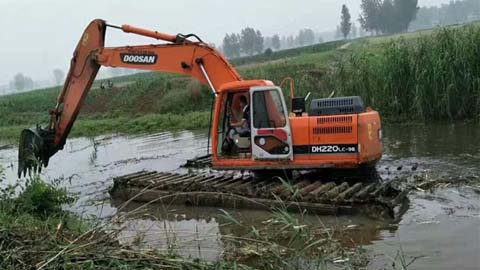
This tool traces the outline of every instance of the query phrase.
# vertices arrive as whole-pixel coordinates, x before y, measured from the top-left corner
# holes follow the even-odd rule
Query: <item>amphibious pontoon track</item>
[[[364,213],[370,216],[396,219],[405,211],[408,204],[407,191],[401,191],[393,187],[391,182],[375,181],[371,182],[331,181],[309,177],[300,178],[289,182],[276,178],[257,180],[250,175],[245,176],[237,174],[228,173],[182,174],[165,172],[141,171],[135,173],[114,178],[114,185],[110,192],[115,199],[130,200],[141,202],[156,202],[169,205],[174,204],[231,208],[266,209],[278,207],[285,207],[293,211],[305,211],[316,214],[349,214]]]

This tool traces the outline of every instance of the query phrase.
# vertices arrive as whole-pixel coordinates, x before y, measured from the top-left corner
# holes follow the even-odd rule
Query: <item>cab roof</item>
[[[222,84],[218,90],[217,90],[219,93],[224,92],[239,91],[243,91],[249,89],[250,87],[261,86],[274,86],[274,82],[267,80],[241,80],[243,81],[238,81],[230,82]]]

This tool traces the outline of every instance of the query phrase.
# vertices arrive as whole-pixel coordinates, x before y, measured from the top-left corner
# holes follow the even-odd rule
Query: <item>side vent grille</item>
[[[313,133],[314,135],[323,134],[345,134],[352,133],[353,131],[353,127],[351,126],[341,126],[339,127],[319,127],[313,128]]]
[[[323,107],[327,107],[344,106],[349,106],[353,105],[353,100],[351,99],[326,99],[318,101],[318,105]]]
[[[317,124],[321,125],[322,124],[342,123],[352,123],[353,121],[353,120],[352,116],[340,116],[338,117],[327,117],[317,118]]]
[[[319,99],[315,99],[311,101],[309,116],[323,116],[332,115],[330,116],[338,115],[357,114],[361,113],[365,111],[365,107],[362,100],[359,96],[353,96],[349,97],[327,98]]]

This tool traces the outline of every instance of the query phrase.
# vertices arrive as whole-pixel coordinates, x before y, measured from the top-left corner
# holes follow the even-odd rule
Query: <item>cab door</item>
[[[266,86],[254,87],[250,88],[250,113],[252,152],[253,159],[258,160],[293,160],[293,155],[292,138],[287,109],[280,87]]]

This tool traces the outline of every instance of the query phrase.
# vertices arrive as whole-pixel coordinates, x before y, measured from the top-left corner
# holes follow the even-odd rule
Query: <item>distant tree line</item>
[[[375,34],[392,34],[423,29],[430,29],[439,26],[443,26],[467,23],[473,21],[480,20],[480,0],[476,0],[450,1],[450,3],[439,6],[426,7],[418,8],[418,0],[361,0],[361,13],[359,21],[363,30]],[[337,39],[342,33],[345,39],[345,34],[348,30],[348,8],[343,7],[341,23],[337,30]]]
[[[26,76],[22,73],[17,73],[14,77],[12,81],[10,83],[10,88],[17,90],[28,90],[33,88],[34,86],[34,82],[31,77]]]
[[[301,46],[305,46],[321,42],[323,42],[323,39],[311,29],[301,29],[297,35],[290,35],[281,37],[277,34],[264,37],[261,32],[262,31],[249,27],[247,27],[241,30],[241,33],[236,33],[226,34],[223,40],[223,43],[221,48],[227,57],[232,58],[243,56],[248,56],[274,50],[285,49]]]
[[[226,34],[221,48],[227,57],[232,58],[263,53],[270,53],[274,50],[286,49],[324,42],[324,37],[327,41],[332,40],[362,37],[368,35],[386,35],[422,29],[429,29],[439,25],[443,26],[480,20],[480,0],[474,0],[452,1],[448,4],[438,6],[418,8],[418,0],[361,0],[361,13],[358,20],[352,17],[347,6],[342,4],[340,22],[335,31],[319,34],[308,28],[300,30],[296,35],[281,36],[277,34],[264,37],[260,31],[250,27],[245,28],[239,33]]]
[[[451,1],[447,4],[442,4],[441,6],[423,7],[418,10],[416,20],[413,21],[409,30],[414,30],[429,29],[438,26],[442,26],[467,23],[473,21],[480,20],[480,0],[465,0],[463,1]]]
[[[12,81],[10,81],[9,86],[10,89],[20,91],[33,89],[42,85],[41,82],[35,82],[31,77],[27,76],[20,72],[13,77]],[[63,70],[57,68],[53,70],[53,77],[55,85],[59,85],[62,84],[65,78],[65,74]]]
[[[225,54],[229,57],[238,57],[243,54],[244,55],[250,55],[257,54],[263,52],[264,44],[264,38],[259,30],[249,27],[245,27],[247,28],[242,29],[240,34],[234,33],[230,34],[226,34],[223,41],[223,50]]]

